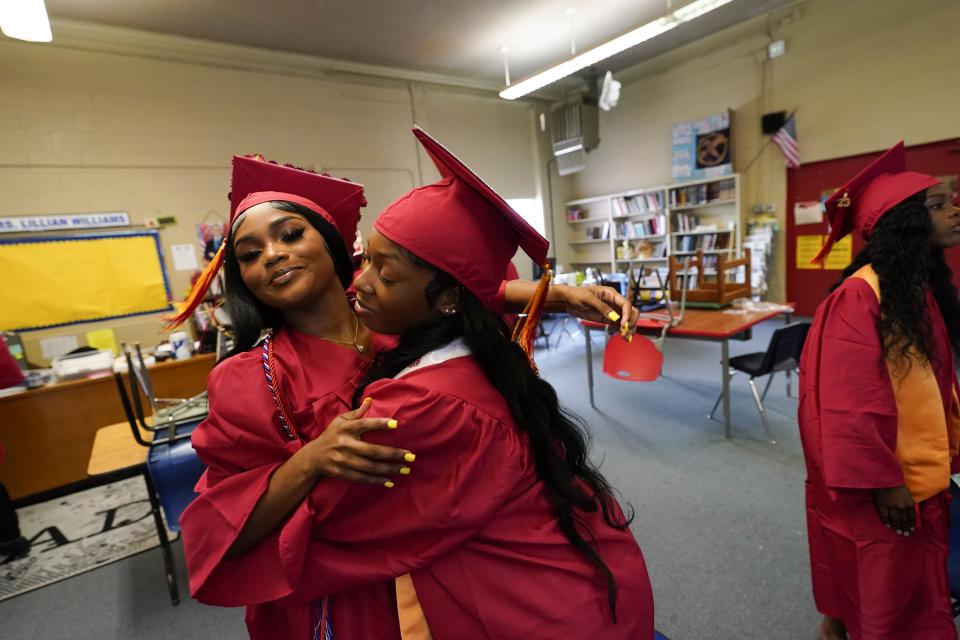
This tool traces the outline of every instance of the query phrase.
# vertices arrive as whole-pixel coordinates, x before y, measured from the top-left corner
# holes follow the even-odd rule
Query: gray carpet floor
[[[601,336],[594,332],[597,410],[592,409],[587,398],[583,338],[565,336],[558,348],[538,353],[538,362],[545,377],[556,387],[564,404],[589,422],[593,436],[593,457],[636,512],[633,529],[645,554],[654,589],[658,629],[674,640],[815,640],[817,619],[810,592],[803,501],[803,462],[796,424],[796,398],[787,398],[782,373],[767,397],[769,423],[779,444],[768,444],[744,378],[732,382],[733,439],[724,439],[720,422],[706,419],[720,386],[719,344],[667,340],[663,378],[651,383],[628,383],[600,375]],[[76,639],[178,638],[245,638],[242,611],[206,607],[186,598],[178,608],[168,605],[160,550],[154,550],[0,603],[0,637],[6,640],[64,637]],[[756,327],[752,341],[731,343],[731,355],[764,350],[777,320]],[[182,592],[187,593],[180,543],[175,544]]]

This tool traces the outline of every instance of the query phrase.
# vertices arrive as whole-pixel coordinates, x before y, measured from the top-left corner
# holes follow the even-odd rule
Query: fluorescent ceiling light
[[[513,84],[499,93],[500,97],[509,100],[521,97],[619,53],[658,36],[684,23],[692,20],[731,2],[733,0],[695,0],[695,1],[663,17],[642,26],[574,57],[547,70]]]
[[[52,35],[48,16],[43,0],[0,0],[0,29],[7,37],[34,42],[52,42]]]

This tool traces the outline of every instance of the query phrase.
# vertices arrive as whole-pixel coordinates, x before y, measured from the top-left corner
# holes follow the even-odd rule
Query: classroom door
[[[828,230],[826,219],[818,224],[795,225],[794,208],[796,203],[820,201],[879,156],[883,152],[877,152],[806,164],[797,169],[787,169],[786,249],[787,253],[787,299],[797,304],[797,315],[812,316],[820,303],[828,295],[830,287],[839,279],[842,271],[838,269],[814,269],[798,268],[797,253],[798,238],[804,236],[825,235]],[[960,139],[951,139],[906,148],[907,169],[951,179],[954,190],[960,168]],[[955,286],[960,285],[960,247],[947,252],[946,260],[953,270]],[[866,243],[854,232],[853,255],[860,251]]]

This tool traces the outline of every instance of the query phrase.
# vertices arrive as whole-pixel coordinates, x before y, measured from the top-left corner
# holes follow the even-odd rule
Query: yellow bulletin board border
[[[70,309],[68,304],[59,306],[55,303],[44,314],[50,316],[50,321],[20,326],[0,326],[5,331],[27,331],[151,314],[172,310],[172,296],[158,230],[87,234],[79,234],[9,239],[0,239],[0,265],[4,265],[4,250],[19,245],[50,245],[54,243],[91,243],[91,247],[95,249],[94,243],[105,241],[121,242],[125,240],[149,239],[148,244],[155,250],[147,255],[130,255],[131,260],[120,264],[111,264],[107,268],[111,271],[103,273],[107,280],[114,282],[122,282],[131,275],[134,266],[141,266],[140,280],[128,283],[129,290],[139,292],[145,287],[152,291],[152,297],[144,296],[137,308],[120,310],[116,305],[105,304],[95,312]],[[19,278],[20,286],[42,291],[47,283],[33,280],[28,273],[12,273],[4,276],[3,293],[17,295],[16,279]],[[54,247],[37,247],[39,257],[48,248],[47,257],[54,255],[48,252]],[[71,274],[64,273],[65,280]],[[159,291],[162,283],[162,297]],[[1,320],[0,324],[9,324]]]

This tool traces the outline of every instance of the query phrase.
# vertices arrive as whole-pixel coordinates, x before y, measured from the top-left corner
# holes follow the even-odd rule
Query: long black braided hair
[[[547,487],[548,495],[563,533],[573,546],[595,567],[605,583],[612,617],[616,621],[617,584],[614,576],[595,548],[594,534],[578,513],[602,511],[605,522],[616,529],[626,529],[632,520],[632,509],[629,516],[618,519],[611,508],[613,489],[587,458],[588,440],[586,428],[579,419],[561,408],[555,390],[531,369],[525,352],[510,339],[507,328],[502,318],[485,308],[473,294],[462,288],[454,278],[401,247],[397,247],[402,254],[418,266],[433,271],[435,275],[425,290],[426,301],[432,306],[443,292],[452,287],[460,287],[460,311],[450,316],[438,317],[429,324],[404,334],[394,349],[378,354],[354,394],[353,404],[358,407],[367,386],[380,379],[393,377],[423,355],[462,337],[488,380],[504,398],[517,425],[528,437],[537,475]]]

